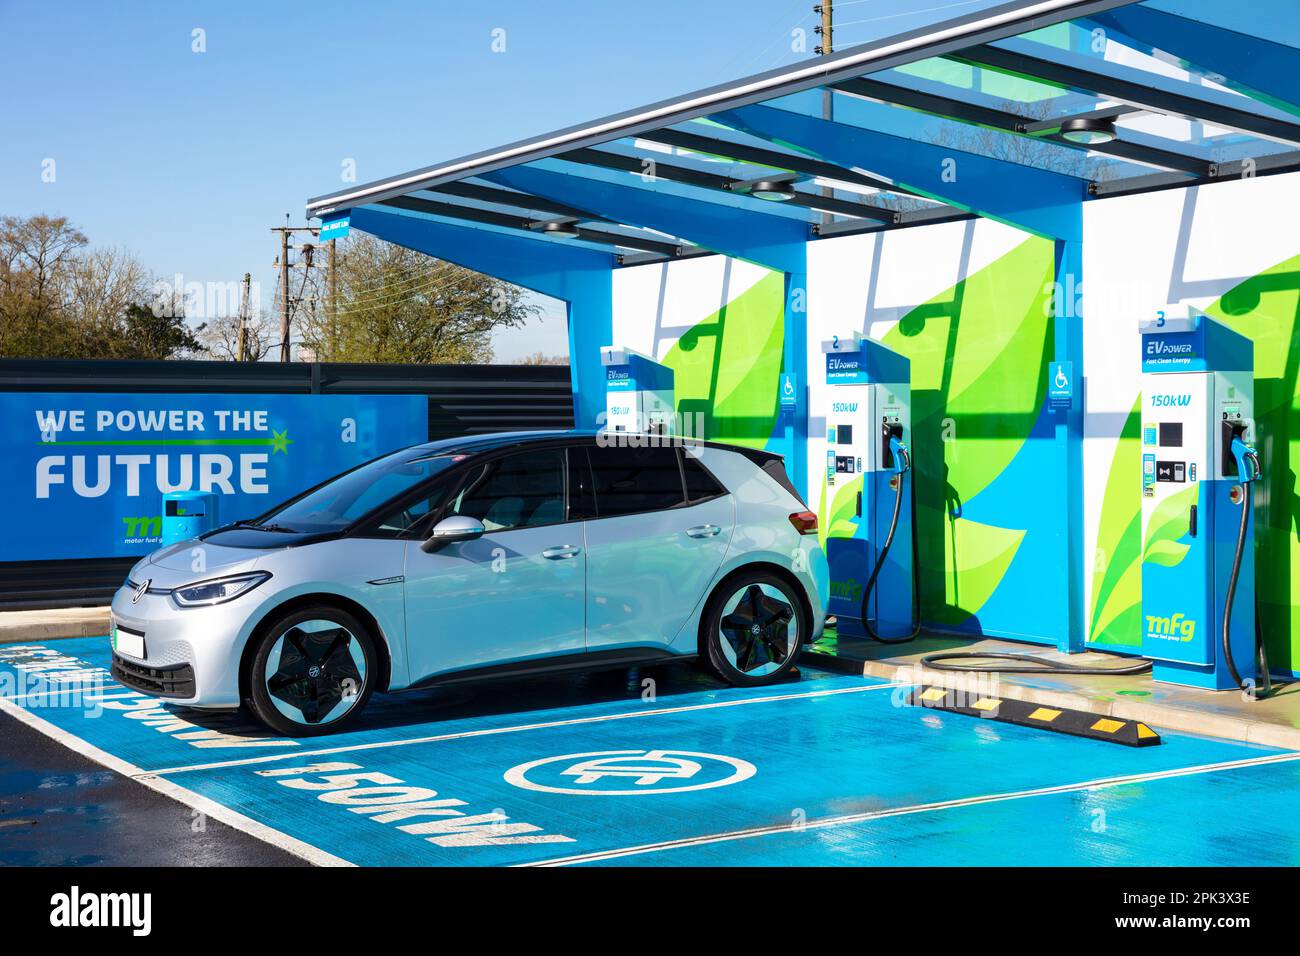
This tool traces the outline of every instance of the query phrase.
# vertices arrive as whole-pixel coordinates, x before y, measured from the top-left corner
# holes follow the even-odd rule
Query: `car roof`
[[[595,436],[595,430],[533,430],[496,433],[441,439],[410,447],[405,450],[421,457],[425,456],[484,452],[512,446],[550,440]]]
[[[410,447],[406,451],[416,457],[427,457],[436,455],[477,454],[516,446],[579,439],[595,439],[602,433],[595,429],[562,429],[506,432],[442,439]],[[779,453],[738,445],[707,440],[694,442],[704,446],[738,453],[758,463],[783,458]],[[649,441],[664,441],[664,436],[645,436],[628,433],[626,437],[645,438]]]

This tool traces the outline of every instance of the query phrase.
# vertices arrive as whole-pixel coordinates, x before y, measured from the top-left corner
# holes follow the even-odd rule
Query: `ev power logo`
[[[633,796],[706,790],[735,784],[753,777],[758,770],[753,764],[736,757],[687,751],[653,749],[608,751],[570,754],[545,758],[518,765],[505,773],[504,779],[514,786],[533,791],[574,795]]]
[[[1143,358],[1144,370],[1167,369],[1171,367],[1189,369],[1199,360],[1198,350],[1199,336],[1195,333],[1164,333],[1143,335]]]
[[[82,892],[76,884],[66,893],[56,893],[51,898],[50,925],[56,928],[105,927],[129,927],[135,937],[150,936],[152,899],[149,892],[137,893]]]
[[[1156,357],[1173,356],[1184,356],[1189,357],[1194,355],[1194,346],[1192,342],[1174,341],[1152,337],[1148,343],[1146,351],[1148,356]]]
[[[827,383],[844,384],[864,384],[867,380],[867,368],[861,353],[848,353],[839,355],[827,354],[826,365],[826,379]]]

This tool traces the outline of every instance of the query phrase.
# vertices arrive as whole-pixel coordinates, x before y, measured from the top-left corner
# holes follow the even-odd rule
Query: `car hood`
[[[204,573],[235,569],[239,565],[251,565],[266,552],[262,550],[215,545],[209,542],[193,539],[174,544],[153,553],[147,559],[148,564],[168,570],[192,572],[201,569]],[[195,568],[196,556],[193,552],[201,548],[202,562],[200,569]]]

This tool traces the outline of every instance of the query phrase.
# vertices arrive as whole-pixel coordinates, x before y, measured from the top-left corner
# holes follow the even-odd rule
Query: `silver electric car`
[[[112,601],[112,675],[125,686],[194,708],[247,708],[281,735],[308,736],[339,730],[355,719],[372,693],[699,657],[727,682],[748,687],[778,681],[792,668],[800,646],[820,635],[828,575],[815,520],[787,478],[779,455],[715,443],[667,444],[663,438],[578,432],[510,433],[433,442],[383,456],[317,486],[262,515],[159,550],[138,562]]]

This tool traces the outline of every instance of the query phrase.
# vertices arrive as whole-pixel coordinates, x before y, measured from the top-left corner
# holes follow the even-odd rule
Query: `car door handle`
[[[722,528],[716,525],[707,524],[692,527],[687,529],[685,533],[692,538],[702,538],[715,536],[721,533]]]
[[[568,545],[549,548],[541,552],[543,558],[554,560],[560,560],[573,558],[581,552],[581,548],[577,546],[566,546]]]

